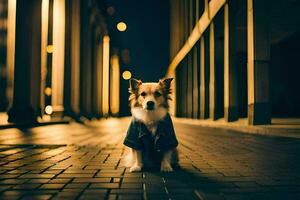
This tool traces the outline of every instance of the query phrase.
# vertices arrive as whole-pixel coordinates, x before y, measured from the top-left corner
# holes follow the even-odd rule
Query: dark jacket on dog
[[[143,163],[151,163],[155,162],[156,163],[160,162],[162,154],[163,153],[174,148],[179,144],[176,138],[174,129],[173,124],[171,118],[168,113],[165,118],[161,121],[158,124],[156,132],[154,136],[151,133],[147,128],[144,123],[140,122],[133,118],[129,127],[126,137],[124,141],[124,145],[134,149],[142,151]]]

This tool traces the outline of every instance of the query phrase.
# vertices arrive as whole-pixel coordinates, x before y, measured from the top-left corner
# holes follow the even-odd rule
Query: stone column
[[[200,77],[199,68],[199,60],[200,62],[199,55],[199,41],[193,48],[192,52],[193,54],[193,118],[199,118],[199,95],[199,82],[198,82]],[[197,23],[200,17],[199,14],[199,0],[195,0],[197,1],[193,1],[193,11],[194,9],[193,18],[193,26]]]
[[[247,28],[248,34],[247,38],[248,48],[248,120],[249,124],[253,125],[260,124],[267,124],[271,123],[271,111],[270,107],[269,86],[269,69],[270,51],[268,23],[268,9],[266,1],[254,0],[248,0],[247,3]]]
[[[6,90],[6,94],[8,106],[9,107],[12,106],[13,98],[13,92],[14,76],[14,72],[15,52],[15,35],[16,15],[16,0],[10,0],[8,1],[7,14],[7,36],[6,57],[6,67],[7,73]]]
[[[71,57],[71,53],[72,45],[71,41],[72,27],[72,0],[66,0],[65,3],[66,10],[65,17],[65,60],[64,58],[65,63],[64,82],[64,94],[63,99],[64,115],[72,116],[71,101],[71,76],[72,72]]]
[[[80,0],[72,0],[72,19],[71,26],[72,26],[71,39],[71,90],[70,99],[71,97],[71,104],[70,102],[72,113],[75,115],[79,115],[80,110],[79,106],[80,102],[80,57],[81,50],[80,45],[80,18],[81,14],[80,9]]]
[[[102,35],[100,27],[98,27],[97,29],[93,44],[94,43],[93,70],[93,103],[92,108],[93,106],[93,112],[94,116],[98,118],[102,116],[102,79],[102,75],[103,57],[103,53],[102,49],[103,49],[102,39]]]
[[[205,34],[201,37],[200,42],[200,119],[204,119],[208,118],[209,112],[209,43],[208,39],[209,39],[207,34]]]
[[[215,29],[214,22],[211,22],[209,32],[209,46],[210,52],[209,50],[210,59],[209,57],[210,63],[210,69],[209,88],[209,118],[216,120],[217,118],[217,103],[216,99],[217,93],[216,95],[217,90],[216,85],[216,75],[215,56]]]
[[[54,49],[52,59],[52,75],[51,73],[52,96],[51,101],[54,112],[59,113],[63,112],[64,106],[63,108],[64,84],[64,68],[65,60],[64,62],[65,54],[64,56],[65,50],[65,0],[54,0],[53,3],[53,47]]]
[[[194,107],[193,106],[193,67],[194,63],[193,62],[193,58],[194,54],[193,53],[193,49],[187,54],[186,58],[187,62],[187,78],[186,76],[187,82],[187,113],[186,117],[191,118],[193,118]],[[186,18],[188,23],[187,24],[187,33],[186,38],[188,38],[193,29],[194,23],[193,16],[194,12],[193,5],[193,1],[189,0],[185,2],[187,3],[186,7]]]
[[[238,104],[237,81],[237,68],[235,60],[236,51],[235,46],[236,35],[235,32],[235,19],[233,11],[233,8],[230,3],[226,3],[224,7],[224,116],[225,120],[229,122],[238,120]]]
[[[40,114],[40,83],[41,75],[40,77],[41,69],[41,11],[42,1],[30,0],[17,1],[16,14],[16,30],[15,59],[14,82],[13,104],[11,108],[8,112],[9,117],[8,121],[18,123],[32,123],[36,121],[36,117]]]
[[[84,1],[81,1],[80,11],[80,22],[81,20],[80,27],[80,39],[81,37],[80,46],[80,53],[81,51],[80,58],[80,111],[81,115],[86,116],[84,117],[91,118],[92,116],[91,109],[92,103],[91,105],[92,87],[92,61],[91,63],[92,55],[91,42],[92,34],[91,30],[92,32],[90,21],[90,14],[88,6],[88,2]]]

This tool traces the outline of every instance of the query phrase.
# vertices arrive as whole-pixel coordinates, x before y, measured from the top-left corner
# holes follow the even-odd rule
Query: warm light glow
[[[126,23],[122,22],[119,22],[117,25],[117,29],[121,32],[122,32],[126,31],[127,27]]]
[[[230,73],[229,60],[229,26],[229,8],[228,4],[225,4],[224,9],[224,107],[225,109],[229,108],[229,97],[230,99],[229,92],[229,80]],[[225,113],[226,115],[226,112]]]
[[[53,45],[47,45],[46,49],[47,53],[53,53]]]
[[[47,120],[47,122],[51,121],[51,116],[49,115],[44,115],[41,117],[43,118],[39,120],[42,122],[46,122]]]
[[[46,87],[48,88],[45,88],[44,92],[46,96],[51,96],[52,92],[52,89],[50,87]]]
[[[248,0],[247,3],[248,8],[247,17],[247,60],[248,60],[247,65],[247,69],[248,89],[248,105],[254,104],[255,100],[254,93],[254,72],[255,74],[254,65],[254,40],[254,26],[253,22],[254,18],[253,7],[253,1]]]
[[[108,115],[109,109],[109,44],[110,39],[108,35],[105,35],[103,38],[103,76],[102,78],[103,82],[102,107],[103,116]]]
[[[46,114],[51,115],[53,112],[53,110],[52,106],[48,105],[47,107],[46,105],[45,112]]]
[[[14,71],[15,51],[15,36],[16,16],[16,0],[8,0],[8,4],[7,23],[7,49],[6,47],[7,55],[6,63],[7,67],[7,95],[8,101],[10,105],[11,106],[13,99],[13,95],[14,75]]]
[[[127,70],[123,72],[122,75],[123,79],[125,80],[129,80],[130,79],[132,75],[130,71]]]
[[[45,90],[46,85],[47,67],[47,55],[51,50],[51,54],[53,52],[53,48],[52,46],[52,50],[48,48],[48,39],[49,11],[49,0],[42,0],[42,8],[41,15],[42,13],[41,19],[42,17],[41,29],[42,27],[41,34],[41,72],[40,70],[41,75],[41,79],[40,83],[41,83],[40,87],[41,91],[41,94],[45,93],[47,95]],[[42,108],[45,107],[45,97],[44,95],[40,95],[40,105]],[[44,111],[42,111],[42,114],[44,114]]]
[[[119,58],[117,55],[113,55],[111,59],[111,74],[110,93],[110,110],[113,115],[117,115],[119,113],[120,91],[120,75],[119,62]]]
[[[52,59],[52,71],[51,75],[52,77],[51,84],[52,92],[51,101],[53,108],[54,111],[59,111],[63,110],[63,100],[64,78],[64,62],[65,54],[64,56],[65,48],[65,0],[54,0],[53,3],[53,43],[54,49]]]

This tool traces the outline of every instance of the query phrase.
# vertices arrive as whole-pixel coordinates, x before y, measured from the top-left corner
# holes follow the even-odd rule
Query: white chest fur
[[[138,120],[144,123],[149,131],[154,135],[156,133],[158,122],[162,120],[166,115],[168,111],[166,110],[168,109],[160,107],[153,111],[147,111],[142,108],[136,107],[134,108],[132,108],[131,111],[132,115]]]

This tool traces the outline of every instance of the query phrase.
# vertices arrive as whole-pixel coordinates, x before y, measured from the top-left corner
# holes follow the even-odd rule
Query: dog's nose
[[[147,104],[147,110],[153,110],[154,108],[155,103],[152,101],[148,101]]]

